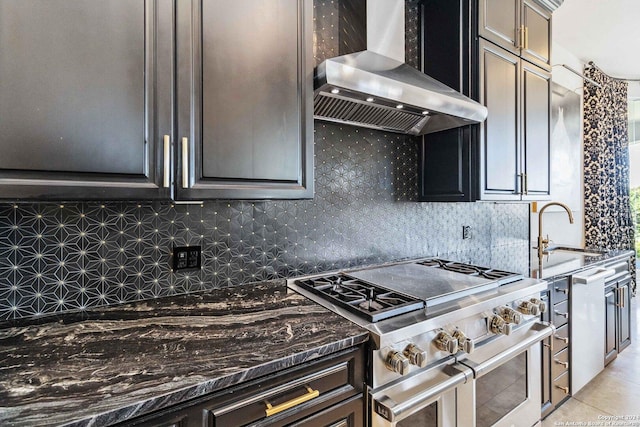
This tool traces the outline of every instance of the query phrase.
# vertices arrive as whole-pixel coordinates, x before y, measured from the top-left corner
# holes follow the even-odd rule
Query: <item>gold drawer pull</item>
[[[567,337],[563,337],[554,335],[554,338],[562,341],[566,344],[568,344],[569,340],[569,338]]]
[[[564,362],[556,359],[554,359],[555,363],[563,365],[566,368],[568,368],[569,364],[568,362]]]
[[[320,394],[319,390],[312,390],[309,386],[305,386],[307,393],[303,395],[281,404],[274,407],[269,402],[265,402],[267,407],[265,411],[267,417],[272,416],[281,412],[289,409],[306,402],[310,400],[319,396]]]
[[[565,387],[557,385],[555,387],[559,388],[561,390],[566,394],[568,395],[569,393],[569,387]]]

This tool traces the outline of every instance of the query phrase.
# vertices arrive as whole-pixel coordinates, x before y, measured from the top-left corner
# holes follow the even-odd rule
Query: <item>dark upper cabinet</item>
[[[476,197],[476,180],[474,176],[475,148],[477,141],[478,126],[466,126],[425,135],[419,139],[419,199],[423,201],[473,201]],[[422,55],[423,71],[432,77],[476,100],[478,91],[477,82],[471,78],[469,60],[466,59],[471,47],[468,43],[464,43],[464,35],[460,23],[468,18],[468,9],[464,9],[463,2],[453,1],[424,1],[421,7],[423,40]]]
[[[521,17],[522,21],[521,25],[524,29],[524,42],[520,53],[522,58],[539,66],[549,71],[551,70],[551,59],[552,27],[552,14],[546,9],[540,6],[532,0],[523,0]]]
[[[516,54],[519,54],[521,42],[521,29],[520,25],[521,7],[522,0],[479,0],[478,15],[478,25],[479,35],[488,40]]]
[[[170,198],[169,182],[164,179],[165,161],[170,162],[170,154],[165,158],[164,135],[171,136],[172,68],[173,0],[140,1],[136,0],[67,0],[52,2],[33,0],[0,0],[0,144],[0,197],[15,199],[32,198],[55,199],[113,199],[126,198],[157,199]]]
[[[551,35],[551,12],[537,4],[534,0],[479,0],[478,15],[478,27],[480,36],[519,56],[550,71]]]
[[[231,1],[171,0],[61,0],[54,3],[37,0],[0,0],[0,150],[0,198],[65,200],[150,199],[198,200],[203,199],[308,198],[313,196],[312,41],[312,3],[302,0]]]
[[[239,1],[235,0],[197,1],[179,2],[178,66],[179,108],[178,142],[180,146],[176,195],[178,199],[229,198],[308,198],[313,196],[312,39],[312,2],[300,0]]]
[[[519,54],[479,37],[489,27],[496,38],[512,25],[503,23],[507,16],[520,16],[522,8],[518,1],[478,0],[461,0],[453,2],[442,0],[423,0],[421,9],[423,66],[424,72],[486,105],[489,111],[486,122],[451,131],[425,135],[420,145],[419,199],[423,201],[524,200],[538,200],[548,198],[550,190],[549,163],[550,123],[550,73],[522,59]],[[486,8],[495,8],[502,4],[501,15],[487,15]]]
[[[550,123],[551,73],[530,64],[525,61],[521,61],[521,91],[522,95],[521,112],[521,143],[523,155],[523,199],[543,199],[550,195]]]
[[[492,44],[481,41],[480,46],[480,57],[479,76],[481,87],[480,102],[487,106],[489,113],[487,119],[481,126],[481,168],[483,172],[480,177],[482,198],[512,198],[520,192],[520,188],[518,180],[521,168],[520,161],[521,154],[520,139],[520,83],[521,79],[520,66],[520,61],[518,57]]]

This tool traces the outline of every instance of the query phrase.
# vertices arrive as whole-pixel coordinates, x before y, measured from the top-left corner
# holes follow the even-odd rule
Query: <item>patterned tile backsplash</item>
[[[527,204],[457,203],[417,203],[417,142],[410,137],[345,126],[315,122],[315,152],[316,194],[313,200],[285,201],[208,201],[201,205],[182,205],[123,202],[119,203],[0,203],[0,319],[12,319],[146,299],[395,260],[435,255],[527,274],[529,266],[529,217]],[[338,51],[338,1],[315,0],[316,62]],[[203,245],[203,269],[195,273],[173,273],[170,269],[172,245]],[[407,0],[408,63],[417,64],[416,0]],[[462,240],[462,225],[471,226],[472,239]]]
[[[286,201],[208,201],[201,205],[115,203],[101,204],[88,203],[54,204],[48,203],[0,204],[0,318],[7,319],[100,306],[277,278],[313,273],[407,258],[435,255],[525,273],[528,269],[528,207],[521,204],[461,203],[420,203],[409,201],[416,197],[417,148],[412,138],[317,122],[315,131],[316,151],[316,197],[312,200]],[[172,273],[169,268],[172,245],[203,245],[203,269],[196,273]],[[462,225],[471,225],[472,239],[462,240]]]

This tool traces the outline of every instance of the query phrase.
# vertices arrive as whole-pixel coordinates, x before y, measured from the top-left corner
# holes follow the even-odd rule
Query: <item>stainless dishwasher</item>
[[[577,273],[572,276],[571,327],[572,344],[571,361],[571,390],[574,395],[600,372],[604,369],[605,335],[605,307],[603,300],[605,279],[613,275],[616,271],[601,267],[597,267]]]

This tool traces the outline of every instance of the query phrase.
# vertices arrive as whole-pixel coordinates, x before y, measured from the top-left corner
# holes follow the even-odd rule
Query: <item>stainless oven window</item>
[[[511,359],[485,375],[476,380],[476,427],[492,426],[527,400],[527,351]]]
[[[438,426],[438,413],[437,402],[434,403],[421,410],[399,422],[396,425],[396,427],[407,427],[426,426]]]

